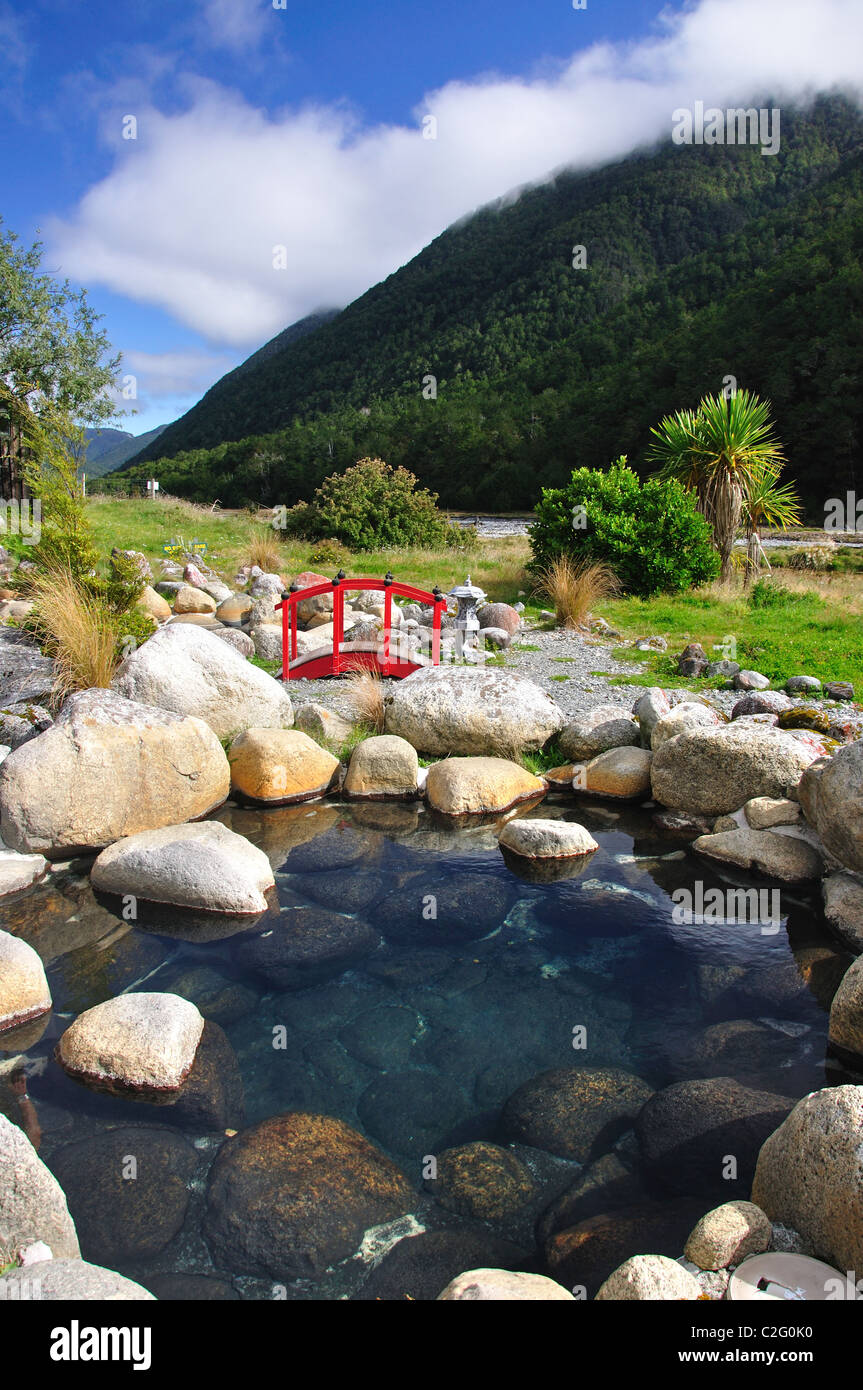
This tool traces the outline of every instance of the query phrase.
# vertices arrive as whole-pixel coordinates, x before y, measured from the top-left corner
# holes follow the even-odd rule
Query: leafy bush
[[[797,591],[791,589],[779,582],[761,578],[753,587],[749,596],[751,607],[758,609],[780,609],[817,610],[824,607],[824,601],[820,595],[813,590]]]
[[[314,566],[330,566],[343,567],[351,558],[351,551],[342,542],[332,537],[328,537],[318,543],[309,555],[309,563]]]
[[[430,548],[464,543],[436,506],[437,495],[419,486],[415,476],[403,468],[392,469],[381,459],[364,458],[346,472],[325,478],[310,502],[298,504],[287,512],[286,527],[291,534],[316,539],[338,540],[352,550],[372,550],[390,547],[421,547]]]
[[[694,497],[676,480],[650,479],[642,483],[622,455],[608,470],[576,469],[565,488],[543,489],[530,532],[533,559],[529,568],[536,574],[543,574],[557,557],[568,556],[578,562],[593,560],[609,563],[625,592],[645,596],[660,592],[675,592],[700,585],[716,577],[720,564],[712,543],[712,529],[696,509]]]
[[[797,570],[823,572],[834,569],[836,565],[836,547],[832,544],[821,544],[795,550],[787,559],[787,568]]]

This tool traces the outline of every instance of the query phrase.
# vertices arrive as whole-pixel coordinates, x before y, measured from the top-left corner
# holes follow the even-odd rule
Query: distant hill
[[[411,469],[451,507],[500,511],[532,506],[542,486],[563,482],[574,465],[604,466],[622,452],[641,468],[651,426],[665,414],[720,389],[728,377],[770,399],[793,476],[815,510],[855,485],[863,424],[863,125],[860,110],[840,97],[829,97],[800,112],[783,106],[781,151],[765,157],[757,146],[675,146],[670,141],[590,173],[567,172],[485,208],[445,231],[412,261],[336,315],[315,316],[312,331],[287,330],[223,379],[116,478],[156,473],[166,491],[230,505],[291,503],[309,495],[323,477],[370,453]],[[573,247],[585,248],[586,268],[575,268]]]
[[[89,478],[100,477],[118,468],[146,447],[157,440],[169,426],[163,425],[137,436],[125,431],[108,428],[89,428],[85,430],[87,441],[86,463],[81,465]]]

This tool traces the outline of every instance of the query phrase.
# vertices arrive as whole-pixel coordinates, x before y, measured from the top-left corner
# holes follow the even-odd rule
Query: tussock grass
[[[284,553],[272,528],[253,524],[249,531],[246,563],[258,566],[268,574],[280,573],[284,558]]]
[[[574,562],[569,556],[560,556],[551,562],[540,574],[538,591],[554,605],[557,625],[570,629],[581,627],[595,605],[614,596],[620,588],[616,575],[609,565],[601,561]]]
[[[375,734],[383,734],[385,726],[384,690],[382,679],[376,671],[368,670],[357,670],[347,674],[344,680],[344,696],[360,723]]]
[[[46,653],[54,658],[56,665],[55,693],[59,699],[74,691],[93,687],[108,688],[119,662],[116,623],[103,604],[81,586],[68,567],[35,576],[30,581],[30,594],[35,604],[32,617]]]

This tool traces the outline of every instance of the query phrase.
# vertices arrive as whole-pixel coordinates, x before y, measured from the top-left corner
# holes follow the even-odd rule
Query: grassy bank
[[[649,664],[662,684],[677,684],[672,656],[690,641],[700,642],[710,656],[720,657],[729,637],[736,643],[736,659],[780,682],[792,674],[811,673],[824,680],[851,680],[863,687],[863,573],[857,568],[859,552],[849,552],[834,573],[799,573],[779,565],[773,579],[781,591],[771,606],[756,606],[738,581],[728,588],[717,584],[685,595],[610,599],[598,604],[598,612],[628,640],[661,634],[667,640],[669,655],[653,656],[625,648],[619,653]],[[279,572],[286,578],[311,567],[329,575],[337,566],[312,562],[315,545],[283,538],[262,519],[235,512],[215,512],[178,499],[120,499],[92,497],[87,508],[101,552],[107,554],[112,546],[142,550],[156,569],[165,557],[163,547],[180,540],[205,544],[205,560],[230,583],[238,567],[250,561],[252,544],[263,539],[276,540]],[[438,583],[445,592],[468,574],[495,600],[513,602],[526,590],[529,612],[538,612],[524,568],[531,555],[526,537],[481,540],[469,554],[450,550],[391,550],[355,553],[344,566],[357,575],[383,575],[388,569],[399,579],[430,590]],[[642,684],[644,673],[631,679]]]

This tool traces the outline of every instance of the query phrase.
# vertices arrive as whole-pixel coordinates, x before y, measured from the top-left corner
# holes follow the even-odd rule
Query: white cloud
[[[267,32],[268,22],[275,14],[270,0],[203,0],[200,21],[203,37],[213,46],[241,52],[256,48]]]
[[[488,78],[448,84],[419,102],[414,126],[365,126],[345,107],[289,109],[271,117],[212,83],[197,83],[185,112],[167,115],[150,108],[139,113],[139,139],[119,150],[114,171],[85,194],[72,218],[50,229],[63,273],[166,309],[211,340],[245,346],[257,344],[316,307],[345,304],[404,263],[454,220],[503,193],[562,166],[586,167],[624,154],[636,146],[671,134],[671,111],[702,99],[707,105],[750,104],[770,94],[780,102],[829,87],[863,88],[863,5],[855,0],[704,0],[679,12],[663,11],[654,37],[638,43],[597,45],[538,78]],[[428,113],[437,118],[437,140],[422,139],[421,120]],[[274,247],[286,247],[287,269],[273,268]],[[229,0],[209,0],[224,17]],[[237,9],[247,22],[254,7]]]

